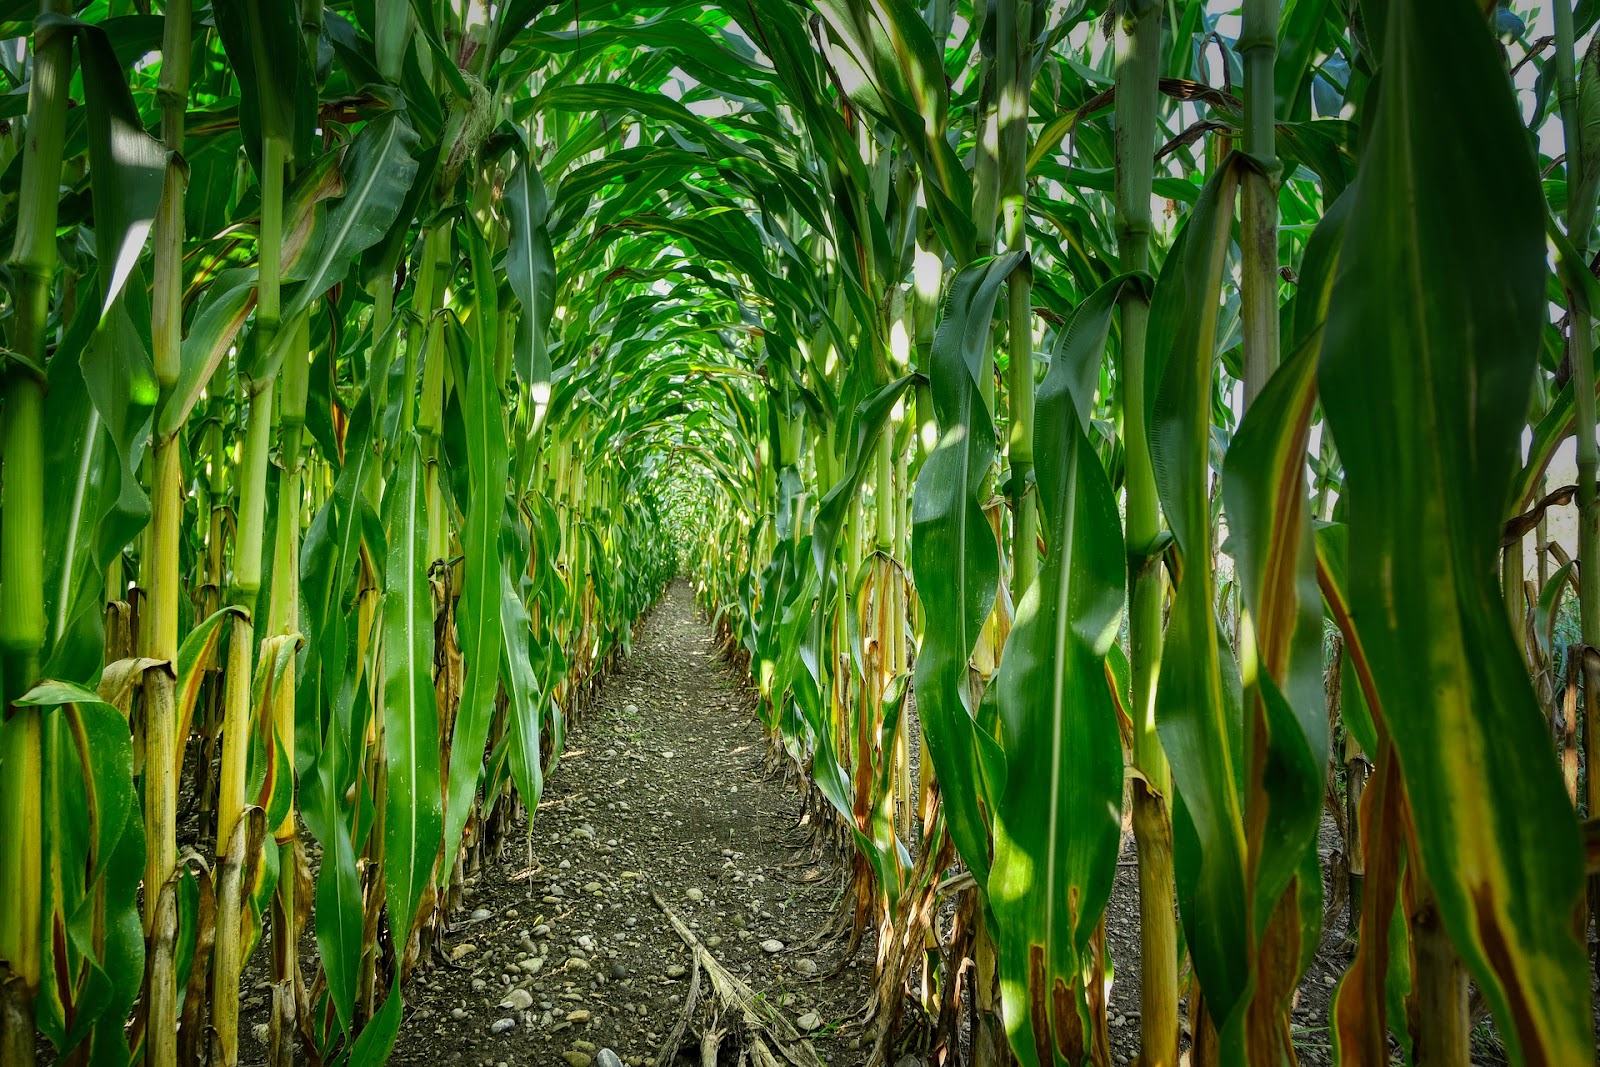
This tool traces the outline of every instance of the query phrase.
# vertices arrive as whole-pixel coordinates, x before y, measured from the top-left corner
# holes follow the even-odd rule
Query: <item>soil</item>
[[[610,1048],[626,1064],[651,1063],[682,1013],[692,953],[650,899],[651,888],[694,932],[719,962],[797,1024],[816,1025],[809,1038],[825,1062],[850,1066],[866,1058],[853,1019],[870,996],[871,958],[866,947],[848,962],[837,959],[840,946],[807,944],[828,923],[842,890],[843,876],[835,861],[806,851],[800,796],[763,766],[767,746],[747,689],[721,659],[686,585],[676,583],[644,624],[633,649],[572,731],[531,826],[528,851],[514,845],[500,865],[486,865],[469,887],[468,907],[442,948],[457,962],[421,975],[406,988],[406,1013],[393,1064],[561,1065]],[[532,1004],[522,1011],[500,1005],[521,1001],[512,990],[525,989]]]

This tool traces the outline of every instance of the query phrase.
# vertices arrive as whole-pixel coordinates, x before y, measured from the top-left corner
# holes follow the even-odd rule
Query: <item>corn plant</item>
[[[671,578],[688,576],[731,660],[748,671],[773,770],[790,774],[848,879],[828,935],[873,955],[864,1057],[885,1065],[907,1039],[941,1063],[1110,1064],[1108,907],[1125,843],[1137,858],[1141,1063],[1295,1063],[1294,998],[1346,885],[1351,959],[1327,1019],[1339,1063],[1468,1063],[1477,992],[1511,1063],[1594,1063],[1588,925],[1595,908],[1600,602],[1595,373],[1596,11],[1455,0],[1214,3],[858,0],[409,2],[20,0],[0,10],[0,237],[6,241],[0,495],[0,1063],[185,1063],[240,1064],[240,975],[259,952],[271,977],[268,1062],[382,1063],[400,1036],[407,979],[434,963],[471,874],[515,844],[592,693]],[[1344,871],[1329,871],[1318,842],[1325,809],[1343,829]],[[1575,437],[1575,485],[1551,485],[1552,462]],[[1551,516],[1576,507],[1576,541],[1551,539]],[[1557,619],[1575,603],[1578,643],[1557,648]]]

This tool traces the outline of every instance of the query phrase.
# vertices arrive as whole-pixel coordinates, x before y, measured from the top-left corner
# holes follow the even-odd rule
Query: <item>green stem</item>
[[[1246,169],[1241,184],[1241,303],[1245,397],[1247,404],[1256,397],[1279,362],[1277,208],[1280,165],[1275,153],[1275,66],[1279,0],[1244,0],[1241,38],[1237,46],[1244,64],[1244,150],[1255,165]]]
[[[34,1062],[32,1007],[41,980],[42,795],[42,725],[39,711],[14,705],[37,681],[46,632],[41,561],[44,557],[43,382],[50,297],[57,263],[56,235],[67,100],[72,73],[72,35],[59,28],[36,35],[11,269],[16,300],[9,344],[16,357],[7,373],[0,476],[0,673],[3,677],[4,748],[0,752],[0,976],[0,1032],[0,1062],[26,1067]],[[71,15],[71,5],[60,0],[43,0],[40,13]]]
[[[1178,1057],[1177,950],[1171,828],[1168,800],[1171,794],[1170,770],[1156,731],[1154,708],[1162,641],[1162,582],[1160,568],[1150,558],[1160,533],[1157,493],[1146,422],[1147,389],[1145,348],[1149,303],[1140,287],[1128,286],[1120,299],[1123,347],[1120,368],[1126,461],[1126,529],[1130,563],[1129,649],[1133,722],[1133,764],[1140,774],[1133,787],[1133,822],[1139,853],[1141,932],[1141,1008],[1142,1062],[1148,1067],[1174,1067]],[[1149,270],[1150,203],[1153,185],[1161,6],[1153,0],[1132,0],[1124,8],[1117,35],[1115,203],[1121,270]]]
[[[1013,512],[1012,597],[1017,603],[1037,575],[1038,496],[1027,489],[1027,480],[1033,469],[1034,401],[1031,289],[1031,267],[1026,261],[1010,274],[1007,292],[1009,364],[1008,378],[1010,495]],[[997,65],[999,76],[999,193],[1007,252],[1027,249],[1026,168],[1032,61],[1032,4],[1023,0],[1002,0],[997,9]]]

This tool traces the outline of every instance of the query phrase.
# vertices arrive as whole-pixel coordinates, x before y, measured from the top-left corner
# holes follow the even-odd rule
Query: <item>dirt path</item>
[[[471,916],[460,919],[444,947],[458,962],[421,976],[407,988],[407,1014],[392,1063],[406,1065],[465,1064],[606,1067],[599,1050],[612,1049],[624,1064],[648,1064],[680,1015],[689,984],[690,952],[651,902],[647,887],[654,886],[725,967],[811,1032],[816,1049],[829,1063],[848,1066],[864,1060],[851,1020],[870,995],[870,959],[859,959],[830,978],[838,946],[806,947],[807,940],[826,925],[839,890],[839,876],[830,861],[810,862],[795,828],[802,807],[792,788],[763,774],[764,741],[736,679],[720,662],[686,585],[674,584],[645,625],[631,656],[604,685],[597,702],[567,739],[567,751],[549,782],[532,829],[532,863],[519,843],[501,864],[486,867],[469,888]]]

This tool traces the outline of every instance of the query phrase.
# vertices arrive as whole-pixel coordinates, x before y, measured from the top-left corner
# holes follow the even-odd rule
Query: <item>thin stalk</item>
[[[1168,802],[1171,792],[1170,769],[1157,734],[1154,711],[1162,641],[1162,581],[1160,569],[1149,560],[1160,532],[1157,492],[1145,418],[1147,394],[1145,345],[1150,304],[1139,287],[1129,286],[1120,297],[1122,348],[1120,368],[1126,461],[1126,529],[1130,563],[1129,651],[1133,720],[1133,765],[1141,774],[1133,782],[1133,824],[1138,848],[1140,895],[1142,1062],[1148,1067],[1175,1067],[1178,1061],[1177,945],[1171,823]],[[1117,29],[1115,207],[1121,270],[1149,270],[1150,203],[1153,186],[1161,7],[1155,0],[1129,0]]]
[[[155,1067],[168,1067],[176,1062],[177,984],[166,926],[176,927],[175,902],[166,888],[177,861],[176,821],[181,755],[174,702],[174,674],[178,654],[179,546],[184,501],[179,436],[175,433],[161,436],[154,442],[150,554],[146,570],[145,655],[166,664],[146,671],[143,677],[145,719],[144,824],[146,844],[143,922],[148,946],[147,1061]],[[182,160],[189,71],[192,14],[189,0],[172,0],[164,16],[163,60],[156,93],[162,109],[163,137],[169,156],[153,231],[152,356],[163,402],[169,398],[181,367],[185,165]]]
[[[1013,511],[1012,597],[1018,603],[1038,572],[1038,495],[1028,490],[1027,481],[1033,470],[1034,400],[1031,288],[1031,266],[1025,261],[1009,276],[1007,294],[1009,373],[1007,388],[1009,411],[1008,459],[1011,473],[1009,494]],[[998,110],[999,134],[999,191],[1005,243],[1008,252],[1027,248],[1026,168],[1032,63],[1032,4],[1026,0],[1002,0],[997,9],[997,66],[1000,83]]]
[[[42,795],[42,725],[39,710],[15,705],[37,680],[46,632],[42,573],[44,513],[43,440],[44,383],[33,368],[44,369],[50,296],[57,262],[56,235],[67,97],[72,74],[71,35],[58,29],[35,37],[14,245],[10,265],[16,297],[9,343],[16,356],[7,373],[0,478],[0,670],[3,674],[4,715],[9,718],[0,752],[0,932],[0,1063],[29,1067],[34,1063],[33,1004],[41,979]],[[71,15],[71,6],[62,0],[42,0],[40,13]]]
[[[33,1004],[41,978],[42,792],[42,723],[39,709],[14,705],[37,679],[44,627],[39,561],[43,552],[42,385],[30,371],[14,363],[8,376],[4,431],[4,479],[0,486],[0,577],[0,638],[3,642],[5,701],[10,721],[0,735],[0,930],[0,1063],[30,1065],[34,1063]]]
[[[245,808],[253,652],[255,647],[254,615],[260,590],[267,475],[273,407],[273,382],[253,382],[241,371],[238,382],[247,406],[245,437],[238,478],[240,502],[234,549],[234,578],[229,600],[243,611],[232,619],[226,683],[216,846],[219,852],[231,846]],[[285,152],[282,142],[270,137],[263,140],[261,222],[258,246],[259,282],[252,341],[259,356],[269,351],[276,337],[280,313],[280,263]],[[241,899],[219,896],[212,997],[216,1060],[227,1067],[238,1063],[238,995],[243,956],[240,934]]]
[[[1247,406],[1259,393],[1279,362],[1278,293],[1278,185],[1282,168],[1275,154],[1275,71],[1279,0],[1245,0],[1238,49],[1244,65],[1244,126],[1243,149],[1254,165],[1246,168],[1241,183],[1241,274],[1240,285],[1245,399]]]
[[[268,620],[269,634],[288,635],[298,631],[299,545],[300,540],[301,452],[309,382],[309,327],[306,319],[300,320],[280,375],[280,452],[283,466],[279,484],[275,554]],[[287,1047],[279,1047],[271,1058],[275,1063],[292,1062],[296,988],[299,983],[297,943],[303,919],[295,914],[298,862],[295,805],[291,791],[291,802],[280,824],[272,829],[279,854],[280,874],[276,889],[274,915],[274,979],[278,989],[273,998],[274,1023],[272,1030]],[[279,686],[273,704],[274,731],[286,752],[294,752],[294,704],[292,686]]]

